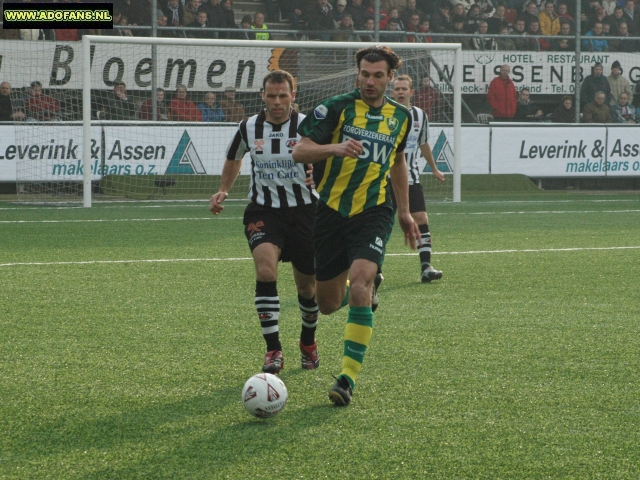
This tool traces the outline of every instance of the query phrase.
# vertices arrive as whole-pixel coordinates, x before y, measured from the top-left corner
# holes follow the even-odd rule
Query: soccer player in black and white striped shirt
[[[315,274],[312,235],[317,197],[315,190],[307,185],[305,165],[294,163],[291,152],[300,139],[297,129],[304,116],[292,109],[295,94],[292,76],[287,72],[278,69],[264,77],[262,97],[265,107],[261,113],[241,122],[237,132],[228,147],[219,190],[210,200],[210,209],[215,216],[224,209],[222,205],[240,171],[243,157],[249,151],[251,159],[251,181],[249,195],[250,202],[244,213],[245,232],[253,257],[256,270],[255,304],[267,348],[263,368],[264,372],[278,374],[284,365],[278,325],[280,305],[277,289],[277,261],[291,262],[298,295],[299,308],[302,316],[302,326],[299,346],[301,354],[302,369],[313,369],[320,366],[315,335],[319,310],[315,298]]]
[[[411,76],[401,75],[395,78],[393,82],[392,95],[395,100],[410,109],[412,116],[411,131],[408,138],[405,150],[405,156],[408,164],[409,182],[409,204],[410,212],[420,230],[422,243],[418,248],[421,265],[421,281],[425,283],[442,278],[442,272],[434,269],[431,265],[431,259],[432,243],[423,191],[419,178],[418,158],[422,155],[432,170],[433,174],[440,182],[444,182],[445,178],[443,173],[439,171],[435,163],[428,140],[428,119],[426,113],[419,108],[411,105],[410,100],[414,92]]]

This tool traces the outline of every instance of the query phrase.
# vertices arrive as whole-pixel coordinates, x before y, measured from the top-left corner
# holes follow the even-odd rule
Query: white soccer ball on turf
[[[288,393],[285,384],[277,376],[267,373],[261,373],[255,375],[248,379],[244,386],[242,393],[242,399],[245,409],[251,414],[259,418],[269,418],[278,415],[284,408],[288,399]]]

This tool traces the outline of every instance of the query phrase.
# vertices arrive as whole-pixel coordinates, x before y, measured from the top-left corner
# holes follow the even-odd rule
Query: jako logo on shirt
[[[321,120],[325,118],[328,112],[328,111],[327,107],[323,105],[319,105],[314,111],[314,115],[316,119]]]
[[[284,136],[284,132],[271,132],[270,134],[269,132],[268,138],[283,138]]]

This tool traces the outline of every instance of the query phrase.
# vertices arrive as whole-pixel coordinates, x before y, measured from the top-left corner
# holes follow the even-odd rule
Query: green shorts
[[[380,267],[383,261],[385,246],[393,223],[393,211],[390,205],[379,205],[368,209],[350,218],[346,218],[322,202],[318,202],[314,231],[314,238],[316,277],[317,281],[325,281],[333,279],[349,268],[354,260],[361,259],[370,260]]]

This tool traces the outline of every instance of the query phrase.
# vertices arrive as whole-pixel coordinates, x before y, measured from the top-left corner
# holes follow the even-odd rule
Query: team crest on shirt
[[[286,146],[288,149],[292,149],[297,145],[298,141],[297,139],[290,139],[286,141]]]
[[[413,125],[413,128],[418,129],[420,128],[420,124],[419,122],[415,122]]]
[[[265,143],[263,139],[257,139],[255,140],[254,141],[254,147],[256,152],[262,152],[264,148],[264,145]]]
[[[323,105],[320,105],[314,109],[314,115],[316,119],[320,120],[325,119],[328,112],[328,111],[327,107]]]
[[[386,119],[386,123],[390,131],[393,132],[397,129],[398,125],[398,120],[394,117],[389,117]]]

